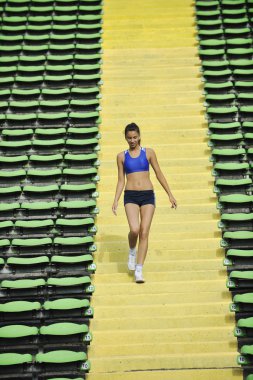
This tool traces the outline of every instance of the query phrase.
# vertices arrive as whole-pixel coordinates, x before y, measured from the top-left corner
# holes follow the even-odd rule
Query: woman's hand
[[[115,214],[113,215],[117,215],[117,212],[118,202],[116,201],[115,200],[112,206],[112,212]]]
[[[174,198],[172,194],[170,196],[169,194],[169,199],[171,203],[172,206],[170,207],[176,209],[177,207],[177,202],[175,198]]]

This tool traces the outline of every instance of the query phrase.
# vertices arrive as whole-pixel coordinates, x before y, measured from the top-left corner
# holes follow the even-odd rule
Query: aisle
[[[96,260],[98,267],[95,277],[96,290],[93,299],[95,318],[91,324],[94,339],[89,352],[92,368],[87,380],[194,380],[229,380],[242,378],[240,370],[236,368],[237,345],[233,335],[234,317],[228,310],[230,295],[225,286],[226,274],[222,264],[223,253],[219,247],[220,235],[217,225],[216,199],[212,191],[213,184],[206,137],[206,127],[203,112],[198,58],[195,43],[192,1],[145,0],[145,4],[139,0],[111,0],[104,3],[104,33],[102,125],[100,184],[98,227]],[[150,238],[149,252],[144,273],[147,282],[143,285],[136,285],[126,269],[127,251],[127,227],[122,200],[117,217],[113,216],[111,209],[116,183],[115,155],[126,147],[123,134],[124,126],[130,122],[136,122],[142,130],[142,145],[154,148],[162,168],[179,203],[177,212],[171,209],[166,195],[152,175],[157,197],[157,207]]]

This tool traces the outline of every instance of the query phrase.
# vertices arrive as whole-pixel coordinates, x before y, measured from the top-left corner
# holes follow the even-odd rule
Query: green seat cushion
[[[43,335],[57,335],[55,336],[62,335],[71,335],[84,333],[88,332],[88,328],[87,325],[67,322],[64,322],[60,323],[56,323],[46,326],[42,326],[40,329],[40,334]]]
[[[38,256],[40,257],[25,258],[15,257],[11,257],[7,259],[7,264],[10,265],[33,265],[44,264],[49,263],[49,258],[46,256]]]
[[[92,243],[94,240],[92,236],[87,236],[83,237],[56,237],[54,240],[54,244],[65,245],[81,245],[89,243]]]
[[[4,353],[0,354],[0,365],[6,366],[13,365],[17,365],[21,364],[28,363],[32,362],[32,355],[28,354],[9,353]]]
[[[92,218],[82,218],[78,219],[57,219],[56,221],[56,225],[63,226],[81,226],[89,224],[94,224],[94,219]]]
[[[239,186],[248,185],[252,184],[252,180],[249,178],[245,178],[243,179],[217,179],[215,183],[216,186]]]
[[[209,138],[212,140],[220,141],[224,141],[239,140],[243,138],[243,135],[240,133],[236,133],[232,134],[211,134]]]
[[[24,155],[20,155],[22,156],[0,156],[0,162],[5,163],[11,163],[26,162],[28,161],[28,157]]]
[[[70,92],[70,88],[56,88],[58,89],[50,88],[43,88],[41,92],[42,92],[43,95],[50,95],[52,96],[65,95],[67,96]]]
[[[68,132],[71,133],[80,134],[84,134],[97,133],[99,131],[98,127],[81,128],[70,127],[69,129],[68,127]]]
[[[66,133],[66,128],[49,128],[45,129],[41,128],[37,128],[35,131],[36,134],[43,135],[47,135],[51,136],[55,135],[64,134]]]
[[[46,283],[44,279],[22,279],[18,280],[5,280],[1,282],[1,286],[2,288],[6,288],[24,289],[33,288],[43,286],[45,286]]]
[[[230,195],[226,195],[220,196],[219,201],[225,203],[245,203],[252,202],[253,199],[251,195],[239,194],[228,194]]]
[[[45,140],[35,139],[34,138],[33,145],[38,146],[46,146],[50,147],[51,146],[64,145],[65,141],[64,139],[57,139],[51,140],[53,139],[47,140],[49,139]],[[47,134],[46,132],[45,135]],[[50,134],[49,132],[48,134]]]
[[[86,154],[72,154],[68,153],[64,156],[64,160],[75,161],[83,161],[96,160],[98,156],[97,155],[96,153]]]
[[[2,135],[5,136],[22,136],[31,135],[33,134],[33,130],[29,128],[25,129],[20,129],[16,130],[10,129],[6,129],[2,130]]]
[[[206,81],[208,82],[205,82],[204,87],[205,90],[212,89],[219,89],[217,90],[224,89],[228,89],[233,88],[233,83],[230,81],[214,83],[210,82]]]
[[[229,249],[227,252],[227,256],[231,256],[246,257],[252,257],[253,255],[253,250],[249,250],[233,249]]]
[[[79,209],[91,207],[95,207],[96,206],[96,202],[94,200],[91,200],[87,201],[62,201],[59,203],[59,207],[62,208],[67,208]]]
[[[253,128],[253,122],[248,122],[250,121],[246,122],[243,122],[242,124],[243,128]]]
[[[57,169],[46,169],[48,170],[42,169],[44,170],[38,169],[29,169],[27,173],[29,177],[30,176],[47,177],[60,175],[61,173],[61,169],[55,168]]]
[[[63,159],[63,156],[60,154],[54,154],[52,155],[31,155],[30,157],[30,161],[47,162],[61,160]]]
[[[30,185],[24,186],[23,191],[26,192],[39,193],[52,192],[57,191],[59,190],[59,186],[55,184],[56,185],[52,185],[38,186]]]
[[[216,148],[212,150],[212,155],[227,156],[233,156],[244,155],[246,152],[244,148],[232,149],[225,148],[221,149],[216,149]]]
[[[80,119],[95,118],[99,117],[99,113],[97,112],[70,112],[69,115],[70,118],[77,119],[75,118]]]
[[[86,284],[90,284],[91,282],[91,280],[89,276],[83,276],[81,277],[73,277],[55,278],[49,278],[47,281],[47,285],[54,286],[73,286]]]
[[[232,162],[230,163],[217,163],[214,165],[214,169],[223,170],[240,170],[249,169],[249,164],[247,162],[241,163],[236,163]]]
[[[0,239],[0,247],[3,247],[10,246],[10,244],[11,244],[9,239]]]
[[[0,195],[15,193],[21,193],[22,190],[20,186],[13,186],[9,187],[6,187],[0,188]]]
[[[241,239],[239,240],[246,239],[253,239],[253,232],[251,231],[238,231],[228,232],[229,231],[225,232],[223,236],[224,238],[235,239]]]
[[[53,226],[54,224],[53,220],[49,219],[45,220],[19,220],[15,221],[15,227],[28,228],[39,228]]]
[[[52,201],[48,202],[27,202],[21,203],[21,208],[23,208],[29,210],[47,210],[58,207],[58,203],[55,201]]]
[[[207,113],[222,114],[236,113],[238,110],[239,109],[235,106],[231,106],[233,107],[208,107],[207,109]]]
[[[66,363],[79,361],[83,361],[87,359],[87,355],[83,352],[78,352],[66,350],[55,350],[57,351],[52,351],[45,353],[40,353],[36,355],[35,361],[41,363]]]
[[[220,100],[224,101],[227,100],[231,100],[235,99],[235,94],[209,94],[207,95],[206,95],[205,99],[207,100],[205,101],[215,100],[219,101]],[[213,71],[213,72],[216,77],[216,72],[218,71]],[[206,75],[206,72],[205,73]]]
[[[6,303],[0,304],[0,312],[24,312],[29,311],[38,310],[41,308],[41,304],[39,302],[23,301],[11,301]]]
[[[248,280],[252,280],[253,278],[253,271],[232,271],[229,276],[229,278],[242,279]]]
[[[65,184],[61,185],[60,189],[63,191],[77,192],[80,191],[94,190],[96,189],[96,185],[93,183],[88,183],[90,184],[77,185]]]
[[[243,345],[241,348],[241,354],[253,355],[253,345]]]
[[[223,213],[221,216],[221,220],[224,221],[244,221],[253,220],[253,213]]]
[[[18,209],[20,208],[20,204],[18,203],[0,203],[0,212],[9,211],[13,210]]]
[[[37,117],[39,118],[37,119],[48,120],[57,120],[65,118],[67,118],[68,115],[67,112],[50,113],[44,113],[40,112],[42,113],[38,113]]]
[[[247,87],[252,87],[253,83],[253,82],[247,81],[236,81],[235,83],[235,87],[244,87],[249,88]]]
[[[81,175],[81,176],[97,174],[97,169],[95,168],[88,168],[78,169],[66,168],[64,169],[63,170],[63,174],[72,175],[77,175],[77,176]]]
[[[89,307],[89,301],[86,299],[85,299],[66,298],[62,299],[58,299],[53,301],[46,301],[43,306],[45,310],[69,310],[79,308]]]
[[[79,94],[83,95],[84,94],[99,93],[99,88],[97,87],[72,87],[71,89],[71,93],[74,94]],[[77,60],[78,59],[78,55],[76,55]],[[86,59],[90,59],[88,57],[88,55]]]
[[[240,111],[243,112],[248,112],[249,113],[253,112],[253,106],[242,106],[241,108],[240,106]]]
[[[240,126],[241,126],[239,122],[220,123],[216,123],[212,122],[209,124],[209,128],[216,129],[225,129],[240,128]]]
[[[86,262],[93,262],[93,258],[92,255],[86,254],[87,255],[69,256],[64,256],[56,255],[52,256],[51,262],[56,263],[61,263],[72,264]]]
[[[11,221],[3,221],[1,222],[0,223],[0,229],[5,228],[13,227],[14,223]]]
[[[233,302],[237,303],[241,302],[242,303],[253,303],[253,293],[246,293],[242,294],[238,294],[234,296],[233,301]]]
[[[11,141],[3,141],[3,139],[0,143],[0,147],[4,148],[11,148],[15,149],[16,148],[27,147],[31,146],[32,143],[31,140],[27,140]]]
[[[16,238],[12,240],[12,245],[14,246],[27,247],[40,246],[45,245],[52,244],[52,239],[50,238],[36,238],[20,239]]]
[[[237,325],[238,327],[253,328],[253,317],[248,317],[250,318],[242,318],[238,320]]]
[[[9,339],[24,337],[37,335],[39,330],[38,329],[37,327],[22,325],[6,325],[8,326],[0,327],[0,338],[11,338]]]

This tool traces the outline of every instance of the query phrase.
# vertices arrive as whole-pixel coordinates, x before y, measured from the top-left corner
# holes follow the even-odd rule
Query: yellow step
[[[235,369],[229,368],[218,368],[213,369],[194,369],[172,370],[166,370],[148,371],[144,370],[140,371],[119,372],[115,372],[107,373],[109,372],[89,373],[87,376],[87,380],[182,380],[182,378],[185,380],[191,380],[195,379],[202,380],[230,380],[231,378],[237,380],[242,379],[242,371],[236,367]]]

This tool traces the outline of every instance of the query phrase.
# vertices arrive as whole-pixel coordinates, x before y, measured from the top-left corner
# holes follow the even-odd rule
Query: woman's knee
[[[135,237],[138,237],[140,230],[141,229],[137,226],[135,227],[131,227],[130,230],[130,234]]]
[[[148,239],[149,233],[149,229],[145,228],[142,228],[141,226],[139,233],[140,239]]]

